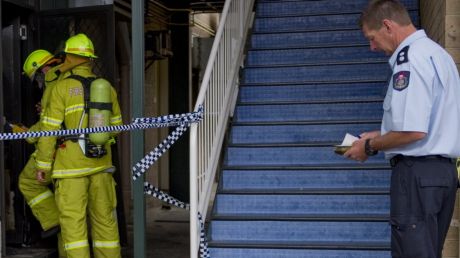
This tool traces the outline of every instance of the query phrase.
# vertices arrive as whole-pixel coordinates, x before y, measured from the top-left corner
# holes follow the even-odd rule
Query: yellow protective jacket
[[[66,129],[73,129],[78,128],[82,114],[84,113],[84,91],[83,86],[80,81],[74,79],[66,78],[57,83],[50,93],[48,108],[46,108],[40,125],[42,130],[58,130],[64,124]],[[113,167],[111,158],[110,143],[106,143],[107,154],[100,158],[89,158],[85,156],[78,143],[67,139],[62,147],[57,149],[53,167],[52,178],[69,178],[87,176]],[[41,170],[50,171],[52,166],[53,154],[55,149],[56,137],[41,137],[37,143],[36,167]],[[112,86],[112,112],[110,120],[111,125],[122,125],[122,118],[116,92]],[[96,77],[91,71],[91,66],[88,62],[75,67],[65,73],[64,77],[73,74],[85,77]],[[88,125],[88,114],[85,114],[81,128],[86,128]]]
[[[64,74],[61,74],[60,69],[62,65],[58,65],[53,67],[45,74],[45,86],[44,90],[43,95],[40,101],[41,107],[42,109],[40,115],[40,120],[41,120],[48,103],[50,94],[51,91],[58,81],[62,79]],[[41,131],[40,126],[40,122],[39,120],[38,122],[31,126],[28,130],[28,131],[32,132],[37,131]],[[29,143],[36,143],[38,140],[38,138],[28,138],[25,140]]]

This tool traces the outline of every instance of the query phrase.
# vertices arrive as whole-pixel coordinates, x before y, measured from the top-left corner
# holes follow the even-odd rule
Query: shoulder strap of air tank
[[[90,86],[92,82],[93,81],[97,78],[95,77],[84,77],[79,75],[73,74],[69,76],[65,79],[74,79],[78,81],[82,84],[84,91],[84,98],[85,112],[88,113],[90,106],[89,108],[90,96]]]

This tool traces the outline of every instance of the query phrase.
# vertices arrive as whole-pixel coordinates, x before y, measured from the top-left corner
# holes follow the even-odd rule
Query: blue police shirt
[[[393,72],[383,105],[384,113],[381,129],[382,135],[391,131],[403,132],[407,131],[422,132],[427,133],[426,137],[413,143],[385,151],[385,157],[390,158],[398,154],[411,156],[438,155],[455,158],[460,156],[460,81],[457,68],[451,56],[440,46],[429,38],[423,30],[419,30],[408,37],[401,43],[391,57],[389,63],[392,68]]]

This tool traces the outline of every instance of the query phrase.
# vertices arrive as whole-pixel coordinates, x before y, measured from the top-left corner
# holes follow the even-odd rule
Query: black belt
[[[393,168],[398,162],[403,161],[417,161],[432,160],[436,160],[448,162],[455,164],[455,159],[446,157],[440,155],[436,155],[416,156],[406,156],[399,154],[390,159],[390,163]]]

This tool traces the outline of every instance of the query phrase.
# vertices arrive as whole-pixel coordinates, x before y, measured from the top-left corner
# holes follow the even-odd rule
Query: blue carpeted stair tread
[[[252,34],[250,48],[253,49],[282,49],[295,48],[330,47],[364,46],[368,45],[367,41],[360,30],[356,29],[357,30],[346,30],[331,32],[327,31],[311,32],[306,33],[302,32],[289,32],[273,34]]]
[[[269,2],[258,2],[256,6],[256,17],[274,17],[287,16],[310,15],[339,14],[356,13],[360,13],[364,7],[368,2],[368,0],[339,1],[335,0],[323,0],[321,1],[301,1],[287,2],[283,1]],[[418,0],[402,0],[401,2],[410,10],[414,10],[418,9]]]
[[[256,104],[260,103],[264,104],[277,103],[292,103],[292,104],[301,102],[305,103],[336,102],[356,102],[383,101],[385,87],[384,87],[383,83],[354,83],[330,84],[326,85],[320,84],[291,85],[249,86],[243,86],[240,88],[239,105],[244,104]]]
[[[324,243],[345,242],[351,243],[355,242],[372,243],[385,242],[389,240],[390,228],[388,222],[368,222],[346,221],[278,221],[274,220],[258,221],[226,221],[214,220],[210,222],[211,234],[208,238],[213,241],[239,241],[243,242],[252,241],[267,241],[292,242],[326,242]]]
[[[340,191],[360,189],[389,189],[389,185],[391,173],[390,169],[352,169],[330,170],[324,169],[318,170],[310,169],[302,169],[294,170],[286,169],[282,170],[268,169],[263,170],[239,169],[231,169],[227,168],[222,171],[221,182],[219,185],[219,191],[245,191],[250,190],[254,191],[270,189],[274,191],[279,189],[284,190],[294,190],[305,189],[331,192],[336,190]]]
[[[212,220],[231,221],[245,220],[246,221],[265,221],[269,220],[276,221],[321,221],[348,222],[352,221],[359,222],[388,222],[389,218],[389,214],[357,214],[359,213],[351,214],[340,214],[336,213],[322,214],[318,213],[310,214],[311,215],[302,213],[298,214],[290,213],[292,214],[274,213],[261,214],[241,213],[233,214],[229,213],[221,214],[215,212],[212,217]]]
[[[261,100],[256,100],[252,102],[249,101],[245,102],[241,102],[240,105],[247,105],[245,106],[252,105],[287,105],[296,104],[294,105],[301,104],[340,104],[351,103],[355,104],[364,103],[376,102],[381,103],[384,99],[379,96],[372,97],[372,96],[367,97],[365,96],[360,97],[359,95],[355,97],[356,99],[348,99],[345,93],[345,98],[339,98],[335,99],[325,98],[324,99],[320,98],[314,99],[315,98],[310,99],[298,100],[273,100],[269,101]]]
[[[359,29],[358,21],[361,13],[337,14],[321,15],[309,15],[297,16],[265,17],[257,17],[254,22],[254,26],[253,33],[266,33],[291,32],[297,32],[301,31],[306,32],[326,30],[336,30]],[[419,24],[418,17],[418,11],[411,11],[410,14],[412,19],[416,25]]]
[[[275,104],[271,105],[238,105],[235,110],[234,122],[280,122],[305,121],[352,120],[375,120],[382,117],[383,111],[381,102],[371,102],[367,103],[361,103],[358,105],[351,103],[346,103],[330,104],[326,103],[318,104],[302,104],[280,105]]]
[[[335,154],[332,147],[326,146],[328,147],[228,147],[224,160],[224,165],[227,166],[282,166],[286,167],[311,166],[328,166],[333,165],[356,164],[356,161],[349,160],[340,155]],[[383,158],[383,153],[377,155],[369,158],[366,163],[361,165],[389,164]]]
[[[243,247],[234,245],[227,247],[217,245],[217,243],[211,244],[210,253],[211,257],[228,258],[234,258],[238,257],[245,258],[346,258],[387,258],[391,257],[390,252],[386,250],[339,250],[331,249],[333,250],[310,249],[303,248],[291,249],[287,249],[287,247],[281,248],[272,248],[265,246],[258,246],[258,248]]]
[[[332,213],[318,213],[318,212],[310,214],[300,213],[284,213],[280,212],[274,213],[248,213],[250,212],[232,214],[231,212],[221,213],[218,211],[214,211],[212,219],[218,221],[268,221],[266,220],[275,221],[304,221],[343,222],[388,222],[389,218],[389,212],[375,213],[343,213],[343,214],[334,212]]]
[[[326,186],[320,189],[316,188],[312,188],[304,187],[299,189],[291,188],[285,188],[279,187],[275,189],[222,189],[217,191],[218,194],[235,195],[235,196],[242,195],[249,195],[253,196],[260,195],[278,195],[282,196],[291,195],[303,195],[307,196],[316,195],[367,195],[389,195],[389,187],[375,187],[363,188],[356,187],[340,188],[336,187],[334,188],[330,188]]]
[[[389,212],[389,194],[388,190],[379,194],[349,194],[342,193],[332,194],[328,193],[322,194],[304,194],[300,193],[286,194],[264,194],[260,193],[256,194],[242,194],[218,193],[214,208],[214,215],[233,215],[238,214],[238,217],[242,216],[246,219],[250,219],[254,216],[279,216],[296,217],[303,216],[307,217],[315,215],[318,217],[341,217],[354,215],[360,217],[367,215],[379,216],[388,218]]]
[[[253,49],[248,52],[246,59],[246,67],[250,68],[261,67],[301,66],[327,64],[353,64],[377,62],[383,63],[387,63],[387,60],[385,56],[379,53],[368,51],[369,47],[367,46],[348,46],[350,47],[334,48],[298,48],[269,50],[263,49]]]
[[[360,64],[308,66],[284,67],[275,68],[271,67],[261,68],[254,68],[248,67],[243,70],[243,84],[254,84],[269,83],[273,84],[282,83],[302,84],[320,82],[336,82],[377,81],[385,81],[389,78],[390,66],[386,63],[378,63],[374,64]],[[377,69],[381,73],[374,73]]]
[[[287,248],[292,249],[331,249],[354,250],[389,250],[389,242],[381,242],[375,241],[371,242],[349,241],[335,241],[325,242],[319,241],[315,242],[293,241],[265,241],[247,240],[243,242],[235,241],[209,241],[209,247],[221,247],[244,248],[272,248],[283,249]]]
[[[330,120],[311,120],[289,121],[272,121],[274,122],[266,121],[257,121],[253,122],[249,121],[244,121],[240,122],[236,121],[231,122],[231,125],[238,126],[263,126],[270,125],[268,126],[275,125],[296,125],[294,124],[301,125],[329,125],[341,123],[345,125],[346,124],[374,124],[381,123],[381,120],[373,119],[363,119],[359,120],[347,119],[332,119]]]
[[[366,123],[364,124],[325,124],[303,125],[294,124],[292,125],[281,125],[277,124],[273,125],[252,125],[236,124],[231,127],[229,138],[229,144],[268,144],[311,143],[334,142],[334,144],[339,144],[342,140],[345,132],[355,135],[359,135],[361,132],[379,130],[381,125],[378,123]]]

